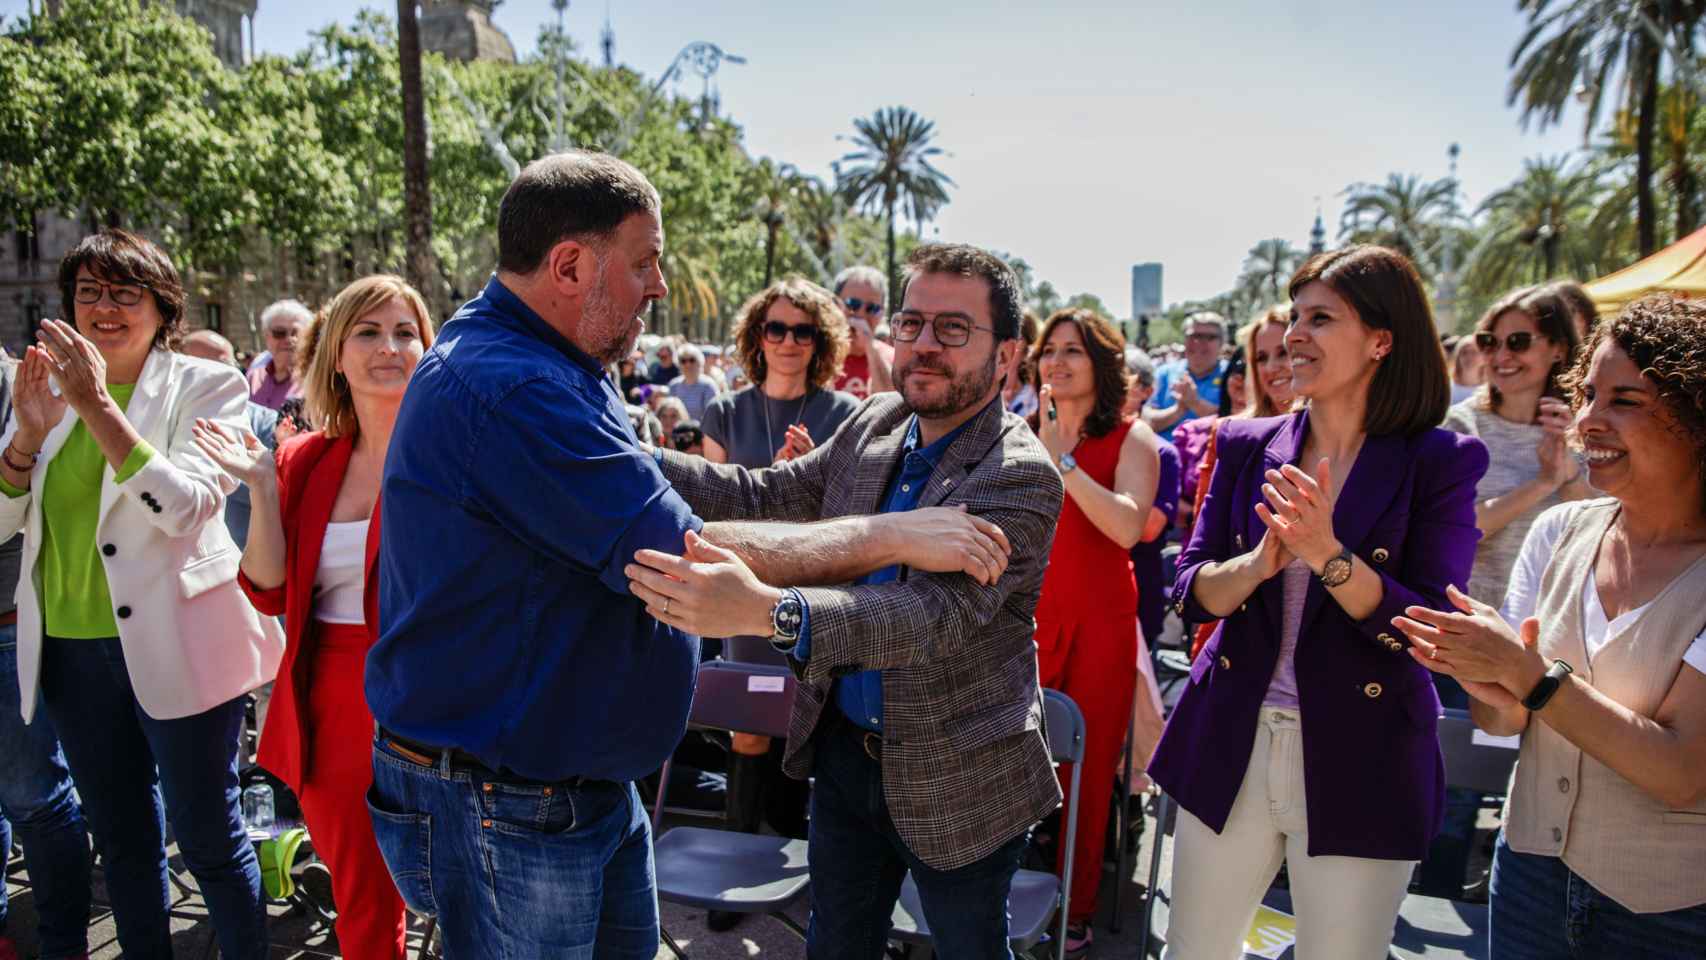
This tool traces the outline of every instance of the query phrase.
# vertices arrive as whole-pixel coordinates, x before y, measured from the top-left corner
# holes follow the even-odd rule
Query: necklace
[[[779,447],[774,442],[770,409],[771,398],[764,392],[762,386],[753,387],[759,394],[765,419],[768,456],[774,456]],[[808,388],[801,398],[801,402],[794,418],[790,422],[794,422],[802,418],[804,409],[812,394],[812,390]]]

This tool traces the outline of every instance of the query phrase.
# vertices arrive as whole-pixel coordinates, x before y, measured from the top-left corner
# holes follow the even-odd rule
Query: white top
[[[1545,510],[1531,526],[1512,571],[1501,615],[1514,629],[1535,612],[1542,577],[1555,552],[1556,545],[1576,512],[1591,501],[1572,501]],[[1645,604],[1608,621],[1590,566],[1587,578],[1582,588],[1582,622],[1589,661],[1610,640],[1640,618],[1647,608]],[[1692,642],[1684,657],[1684,663],[1706,674],[1706,630]]]
[[[328,524],[316,574],[315,620],[335,624],[361,624],[365,623],[364,584],[366,561],[366,543],[370,520],[334,522]]]

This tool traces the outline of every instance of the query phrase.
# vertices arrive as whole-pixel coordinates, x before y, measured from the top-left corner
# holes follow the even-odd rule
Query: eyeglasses
[[[683,358],[678,362],[682,365],[697,365],[699,361],[692,358]]]
[[[87,305],[99,303],[104,292],[115,305],[127,307],[138,304],[147,288],[142,286],[131,284],[113,284],[92,280],[79,280],[76,284],[74,295],[76,302]]]
[[[764,339],[771,344],[782,344],[791,334],[794,344],[802,346],[815,344],[820,334],[819,328],[814,324],[789,325],[778,321],[767,321],[762,329]]]
[[[294,338],[296,332],[294,328],[289,327],[285,328],[270,328],[269,335],[275,339],[287,339]]]
[[[973,332],[979,330],[994,332],[992,328],[977,326],[968,315],[960,312],[944,312],[928,315],[918,310],[902,310],[893,316],[890,324],[892,336],[897,342],[910,343],[918,340],[928,320],[936,342],[943,347],[960,347],[968,343]]]
[[[879,301],[875,302],[865,301],[855,297],[848,297],[843,300],[845,307],[850,311],[863,313],[870,316],[879,316],[883,308],[883,303]]]
[[[1199,343],[1206,342],[1219,342],[1222,336],[1216,333],[1194,332],[1186,335],[1186,340]]]
[[[1535,333],[1528,331],[1519,331],[1511,333],[1505,337],[1503,342],[1507,350],[1514,354],[1525,353],[1533,344]],[[1501,343],[1499,339],[1494,333],[1482,332],[1475,335],[1474,342],[1482,352],[1490,354],[1496,351]]]

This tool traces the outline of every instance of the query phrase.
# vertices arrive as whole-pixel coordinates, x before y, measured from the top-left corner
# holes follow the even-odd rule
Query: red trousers
[[[374,721],[364,699],[363,678],[368,639],[363,625],[314,623],[317,641],[309,671],[307,764],[299,798],[313,846],[330,871],[337,909],[336,934],[342,956],[350,960],[405,960],[406,909],[377,846],[365,798],[372,781],[372,747]]]
[[[1039,677],[1042,686],[1064,692],[1078,705],[1086,720],[1086,737],[1068,918],[1073,923],[1088,921],[1094,916],[1102,873],[1102,861],[1115,771],[1125,742],[1137,675],[1137,625],[1135,613],[1088,615],[1082,620],[1061,622],[1038,620],[1037,632]],[[1063,794],[1068,794],[1074,765],[1063,764],[1058,768]],[[1068,809],[1062,809],[1061,840],[1065,839]],[[1064,869],[1065,851],[1063,842],[1057,869]]]

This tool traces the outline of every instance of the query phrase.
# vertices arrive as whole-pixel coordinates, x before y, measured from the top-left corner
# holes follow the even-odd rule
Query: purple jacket
[[[1354,622],[1312,578],[1295,657],[1303,743],[1309,854],[1411,860],[1422,859],[1443,815],[1444,769],[1437,739],[1439,704],[1429,673],[1408,657],[1406,637],[1389,622],[1410,604],[1449,610],[1445,586],[1466,584],[1479,536],[1474,515],[1476,485],[1488,466],[1488,452],[1477,439],[1438,428],[1412,436],[1368,436],[1336,504],[1334,522],[1337,538],[1382,576],[1385,595],[1372,617]],[[1223,829],[1246,772],[1264,697],[1279,654],[1283,600],[1280,576],[1263,583],[1216,631],[1192,666],[1190,681],[1155,753],[1148,772],[1178,803],[1217,832]],[[1231,558],[1252,548],[1266,530],[1255,512],[1266,470],[1298,462],[1309,424],[1307,411],[1283,417],[1223,420],[1218,436],[1218,460],[1191,541],[1180,557],[1173,606],[1188,622],[1214,620],[1193,598],[1193,582],[1205,563]]]

